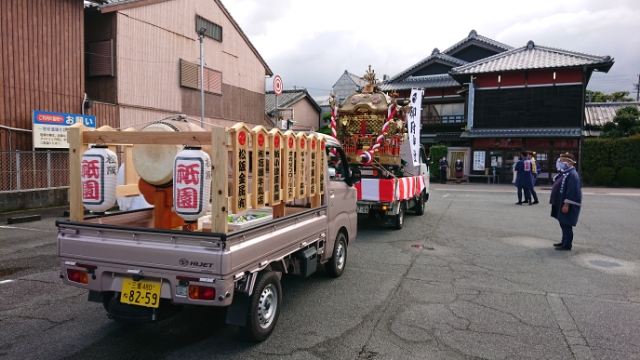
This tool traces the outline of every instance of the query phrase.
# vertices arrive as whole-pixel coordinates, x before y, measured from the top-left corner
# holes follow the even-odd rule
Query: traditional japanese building
[[[273,124],[275,124],[282,130],[317,130],[320,126],[320,118],[321,108],[311,96],[306,89],[296,89],[292,90],[284,90],[281,95],[277,97],[277,112],[276,109],[276,96],[274,91],[267,91],[265,99],[265,112]],[[276,117],[280,117],[277,122]]]
[[[513,165],[522,150],[533,151],[542,169],[541,180],[550,179],[553,174],[555,160],[562,151],[574,152],[580,161],[581,143],[584,127],[585,90],[593,71],[607,72],[615,61],[609,56],[598,56],[537,45],[532,41],[519,48],[514,48],[481,36],[473,30],[467,38],[441,53],[434,50],[431,56],[390,79],[383,85],[383,89],[399,91],[402,98],[412,88],[424,88],[422,123],[423,143],[447,143],[450,147],[450,160],[460,157],[465,161],[465,177],[491,177],[494,167],[500,175],[500,182],[510,182],[513,175]],[[433,72],[446,70],[446,73],[437,74]]]

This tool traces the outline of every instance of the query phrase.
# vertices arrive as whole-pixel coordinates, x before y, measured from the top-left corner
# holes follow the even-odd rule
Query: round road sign
[[[278,75],[277,74],[274,78],[273,83],[273,87],[274,91],[277,96],[281,95],[283,91],[283,83],[281,77]]]

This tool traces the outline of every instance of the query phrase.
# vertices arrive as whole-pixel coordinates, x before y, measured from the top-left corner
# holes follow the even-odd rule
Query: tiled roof
[[[606,72],[613,64],[613,59],[609,56],[599,56],[576,52],[536,45],[530,40],[526,46],[508,51],[455,68],[450,71],[450,75],[487,73],[505,71],[538,69],[589,66],[594,66],[601,65],[601,69]]]
[[[440,74],[436,75],[431,75],[408,77],[402,80],[393,82],[385,82],[378,87],[383,91],[402,90],[416,88],[430,88],[453,87],[460,87],[459,83],[447,74]]]
[[[318,112],[321,112],[321,109],[315,100],[308,94],[307,90],[284,90],[282,94],[278,98],[278,108],[282,109],[290,106],[302,99],[306,97],[308,98],[314,108],[316,108]],[[265,95],[265,111],[270,115],[275,109],[275,105],[276,97],[274,91],[268,91]]]
[[[363,87],[367,84],[367,81],[363,78],[356,75],[348,72],[348,75],[358,86]]]
[[[437,48],[432,51],[432,54],[406,69],[390,78],[385,81],[388,82],[392,82],[398,80],[429,62],[432,61],[440,60],[450,64],[453,66],[459,66],[467,64],[467,62],[463,60],[453,57],[443,53],[440,53]]]
[[[483,36],[477,34],[476,30],[472,30],[467,37],[445,50],[442,52],[445,54],[449,54],[453,52],[468,42],[476,40],[476,41],[484,43],[505,51],[512,50],[513,47]]]
[[[346,75],[348,79],[352,81],[356,86],[361,87],[365,87],[363,86],[367,84],[367,81],[363,78],[356,75],[345,70],[343,74],[341,75],[333,86],[334,88],[342,78]]]
[[[581,137],[581,128],[521,128],[519,129],[473,129],[467,132],[461,133],[461,138],[482,138],[505,137],[566,137]]]
[[[461,139],[461,133],[438,133],[435,138],[435,142],[437,143],[444,142],[453,142],[460,141]]]
[[[640,102],[614,102],[608,103],[585,103],[585,126],[601,127],[608,122],[612,122],[618,110],[624,107],[631,106],[636,106],[640,111]]]

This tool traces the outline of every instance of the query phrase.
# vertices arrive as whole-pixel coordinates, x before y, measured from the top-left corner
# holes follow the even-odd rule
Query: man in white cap
[[[552,187],[550,198],[550,204],[552,205],[551,216],[557,219],[562,230],[562,242],[554,244],[556,250],[571,250],[573,238],[573,227],[577,225],[578,219],[580,213],[582,197],[581,186],[581,180],[574,166],[575,162],[575,157],[570,153],[562,153],[557,162],[559,172],[554,178],[554,183]]]

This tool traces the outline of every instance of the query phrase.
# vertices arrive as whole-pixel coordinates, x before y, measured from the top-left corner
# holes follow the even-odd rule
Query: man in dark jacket
[[[515,205],[522,205],[522,192],[524,189],[525,202],[528,202],[531,206],[531,194],[530,190],[533,188],[533,184],[532,167],[531,162],[527,159],[528,153],[524,150],[521,154],[521,160],[515,165],[516,177],[515,185],[517,186],[518,201]]]
[[[581,207],[582,195],[580,178],[574,166],[575,162],[575,157],[569,153],[560,154],[557,164],[560,172],[555,176],[550,196],[550,204],[552,205],[551,216],[557,219],[562,230],[562,242],[554,244],[556,250],[571,250],[573,238],[573,227],[577,225]]]
[[[448,161],[447,161],[445,156],[444,156],[439,160],[440,180],[441,184],[446,184],[447,174],[449,166]]]

